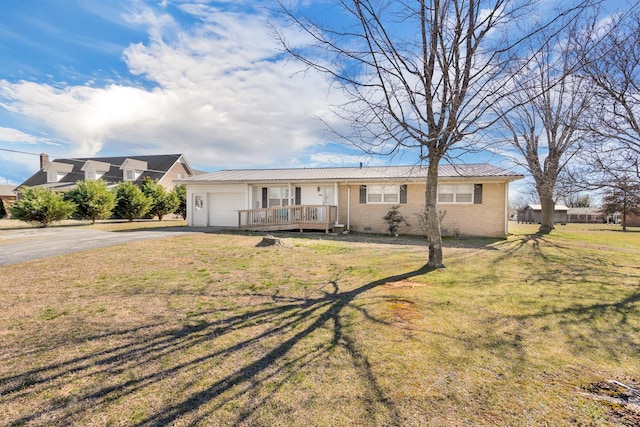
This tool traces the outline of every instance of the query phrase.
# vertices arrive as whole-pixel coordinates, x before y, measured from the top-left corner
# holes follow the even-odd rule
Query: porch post
[[[508,229],[509,211],[509,184],[508,180],[505,184],[505,202],[504,209],[505,213],[504,218],[504,235],[507,236],[509,235]]]
[[[338,185],[338,181],[334,182],[334,203],[336,207],[336,217],[335,224],[339,224],[340,223],[339,218],[339,200]]]
[[[350,213],[351,195],[351,188],[349,184],[347,182],[347,217],[346,230],[350,230]]]

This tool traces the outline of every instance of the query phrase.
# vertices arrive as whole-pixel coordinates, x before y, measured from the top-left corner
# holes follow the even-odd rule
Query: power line
[[[2,148],[0,148],[0,151],[14,152],[15,153],[25,154],[37,156],[40,156],[41,153],[35,153],[23,151],[10,149]]]

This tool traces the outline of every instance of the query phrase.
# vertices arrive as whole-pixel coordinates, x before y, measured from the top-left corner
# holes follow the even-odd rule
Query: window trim
[[[135,181],[136,179],[136,170],[132,169],[125,169],[123,175],[123,180],[126,181]],[[129,177],[129,174],[131,174],[132,178]]]
[[[50,169],[47,173],[47,181],[48,183],[52,183],[59,182],[63,175],[56,170],[54,169]]]
[[[437,197],[437,204],[467,205],[474,204],[475,189],[475,185],[472,183],[460,183],[458,184],[438,184]],[[441,194],[452,194],[452,201],[441,201]],[[470,195],[470,200],[458,201],[458,195]],[[453,193],[447,192],[445,193],[441,192],[441,188],[446,187],[453,187]]]
[[[366,204],[400,204],[400,185],[394,184],[376,184],[374,185],[368,185],[366,195]],[[380,200],[371,200],[371,195],[380,195]],[[395,200],[391,201],[385,200],[386,196],[395,196]],[[380,192],[373,191],[378,190],[379,188]]]
[[[263,205],[265,201],[267,205],[262,208],[281,207],[289,206],[291,202],[291,196],[289,193],[289,186],[281,186],[275,185],[271,186],[263,187],[263,195],[262,193],[263,201]],[[272,197],[272,190],[277,189],[280,191],[280,197],[276,198]],[[270,203],[276,200],[279,200],[281,204],[277,205]],[[265,191],[266,193],[266,199],[265,198]]]

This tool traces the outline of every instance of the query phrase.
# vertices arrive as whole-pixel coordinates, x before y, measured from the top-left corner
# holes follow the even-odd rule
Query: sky
[[[52,158],[115,156],[182,153],[193,168],[208,171],[226,168],[349,166],[387,164],[394,159],[371,157],[340,141],[327,130],[327,124],[338,128],[343,125],[331,111],[331,106],[344,103],[340,93],[332,90],[327,77],[307,70],[284,54],[271,32],[270,25],[278,26],[293,43],[305,43],[301,35],[284,26],[272,12],[273,2],[257,0],[3,0],[0,16],[0,184],[20,184],[39,169],[39,153],[47,153]],[[329,19],[333,11],[324,0],[299,0],[308,12]]]
[[[268,27],[275,21],[265,2],[205,1],[79,0],[4,0],[0,17],[0,149],[15,151],[0,151],[0,183],[20,183],[39,169],[39,153],[48,153],[50,157],[109,156],[183,153],[193,169],[208,170],[226,168],[352,165],[373,160],[331,138],[323,121],[331,123],[334,119],[328,106],[341,100],[329,92],[327,77],[308,72],[301,73],[301,66],[284,55]]]

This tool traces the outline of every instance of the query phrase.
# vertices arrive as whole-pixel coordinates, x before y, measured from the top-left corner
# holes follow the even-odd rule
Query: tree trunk
[[[554,224],[553,217],[554,219],[555,202],[551,196],[541,196],[541,223],[539,229],[539,233],[547,234],[551,232],[554,228]]]
[[[429,164],[427,177],[425,199],[426,236],[429,244],[429,257],[427,265],[430,268],[444,268],[443,259],[442,240],[439,216],[437,209],[438,164],[438,161],[431,160]]]

